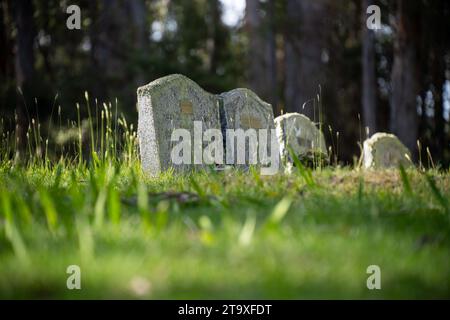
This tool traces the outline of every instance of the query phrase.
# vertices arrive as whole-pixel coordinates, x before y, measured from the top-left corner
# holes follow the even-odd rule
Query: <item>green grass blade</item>
[[[292,203],[292,199],[288,197],[285,197],[275,205],[269,217],[267,222],[269,226],[275,226],[280,224],[280,223],[286,215]]]
[[[109,218],[114,225],[119,225],[120,222],[121,206],[119,194],[117,190],[113,187],[111,185],[108,194],[108,208]]]
[[[196,191],[200,198],[204,199],[206,196],[205,192],[204,191],[200,186],[196,180],[193,176],[192,174],[190,177],[190,183],[194,190]]]
[[[358,200],[359,204],[361,204],[363,200],[364,196],[364,179],[362,176],[359,178],[358,193]]]
[[[47,223],[49,230],[53,232],[56,230],[58,219],[58,215],[55,207],[53,201],[48,193],[43,189],[39,191],[39,195],[41,200],[42,207],[44,211],[46,217]]]
[[[403,187],[405,192],[408,196],[412,196],[413,194],[410,182],[406,171],[402,164],[400,164],[399,167],[400,176],[402,181]]]
[[[105,209],[107,197],[107,192],[105,188],[103,188],[99,193],[99,194],[96,201],[94,209],[94,213],[95,219],[94,224],[96,228],[100,228],[103,224],[104,217],[105,213]]]
[[[300,160],[296,154],[293,150],[291,146],[287,146],[292,159],[299,173],[303,178],[306,184],[310,187],[315,187],[316,185],[314,180],[312,176],[312,172],[302,164]]]
[[[62,173],[63,168],[61,163],[58,163],[56,167],[55,180],[54,178],[53,188],[58,189],[60,185]]]
[[[249,214],[251,215],[248,215],[240,233],[239,238],[239,244],[243,246],[248,246],[251,242],[254,234],[256,223],[256,218],[253,214]]]
[[[426,173],[426,178],[431,191],[434,197],[444,209],[447,213],[448,211],[448,204],[447,199],[443,196],[441,192],[437,186],[433,177],[427,174]]]
[[[10,242],[14,252],[18,259],[24,263],[28,263],[28,253],[24,242],[21,235],[14,222],[13,213],[11,205],[11,200],[6,191],[4,190],[0,190],[0,199],[2,203],[1,207],[5,218],[4,228],[6,237]]]

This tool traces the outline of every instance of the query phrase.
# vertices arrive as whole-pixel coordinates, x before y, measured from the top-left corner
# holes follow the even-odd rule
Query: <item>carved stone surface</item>
[[[287,113],[276,118],[275,123],[277,136],[280,148],[280,156],[288,171],[289,171],[293,164],[288,147],[292,148],[292,150],[300,159],[310,154],[320,153],[326,156],[327,152],[326,143],[323,134],[309,118],[304,115],[297,113]]]
[[[258,148],[260,143],[265,143],[259,138],[265,139],[266,144],[265,153],[269,156],[272,152],[270,143],[271,139],[271,130],[275,128],[272,106],[262,100],[251,90],[242,88],[238,88],[219,95],[223,102],[224,115],[227,129],[232,129],[236,130],[241,129],[250,134],[247,129],[255,129],[258,142]],[[237,159],[237,153],[245,154],[246,163],[248,165],[251,153],[258,153],[252,155],[256,157],[258,164],[265,164],[270,160],[257,157],[262,155],[258,150],[249,148],[247,144],[237,144],[234,150],[229,149],[229,143],[226,147],[226,154],[230,157],[230,153],[234,153],[232,158]],[[238,149],[240,148],[247,148],[243,151]],[[265,129],[268,131],[261,131],[258,129]],[[278,149],[273,151],[278,153]]]
[[[206,92],[193,81],[182,75],[175,74],[158,79],[145,86],[138,88],[138,110],[139,114],[138,131],[141,160],[144,171],[152,175],[156,175],[171,167],[177,170],[186,170],[205,166],[194,159],[189,163],[175,164],[171,156],[176,142],[170,140],[175,129],[186,129],[190,132],[193,149],[199,147],[203,150],[208,147],[208,142],[204,142],[202,138],[204,132],[209,129],[214,129],[221,134],[221,164],[242,164],[247,166],[251,155],[257,157],[254,164],[267,165],[274,163],[279,164],[279,156],[278,145],[274,134],[274,140],[277,146],[273,151],[273,157],[271,147],[271,129],[275,128],[272,108],[270,104],[266,103],[250,90],[246,89],[237,89],[217,95]],[[235,131],[239,129],[247,134],[256,134],[256,140],[251,143],[240,143],[234,134],[228,141],[235,140],[232,149],[227,143],[228,131]],[[201,132],[199,138],[195,123],[201,122]],[[242,163],[238,162],[238,152],[243,159]],[[261,147],[266,152],[259,152]]]
[[[395,135],[384,133],[376,133],[370,138],[364,141],[363,150],[363,167],[366,169],[374,169],[398,167],[400,164],[406,167],[413,165],[410,152]]]
[[[192,165],[188,164],[174,165],[171,160],[171,152],[174,142],[170,141],[173,130],[183,128],[189,130],[193,140],[194,121],[202,121],[202,131],[212,128],[221,130],[217,97],[205,91],[193,81],[182,75],[176,74],[158,79],[137,89],[139,118],[138,123],[138,131],[141,160],[143,169],[152,175],[156,175],[171,167],[177,170],[191,169]]]

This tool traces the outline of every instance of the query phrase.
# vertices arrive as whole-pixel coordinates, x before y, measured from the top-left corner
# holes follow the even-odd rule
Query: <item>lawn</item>
[[[0,170],[0,298],[61,298],[65,299],[120,298],[170,299],[174,298],[235,299],[361,298],[366,299],[393,298],[450,298],[450,176],[448,171],[394,170],[363,172],[356,169],[333,167],[309,171],[301,170],[290,175],[261,176],[258,169],[252,168],[247,172],[236,170],[221,172],[210,170],[179,174],[169,171],[156,178],[144,177],[136,160],[61,161],[45,161],[21,165],[9,160],[2,160]],[[66,285],[69,265],[78,265],[81,271],[81,290],[69,290]],[[369,265],[378,265],[381,271],[381,290],[369,290],[366,285]]]

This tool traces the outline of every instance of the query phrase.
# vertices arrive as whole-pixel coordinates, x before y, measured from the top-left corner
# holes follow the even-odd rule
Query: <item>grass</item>
[[[372,299],[387,298],[450,298],[450,214],[448,206],[450,195],[450,176],[448,171],[405,169],[361,172],[352,168],[326,167],[312,171],[303,165],[290,175],[261,176],[254,167],[247,172],[237,170],[218,172],[208,170],[179,174],[169,171],[156,178],[144,177],[137,159],[135,135],[123,119],[115,121],[123,124],[113,128],[110,107],[104,106],[100,134],[94,131],[90,120],[87,128],[94,137],[88,156],[71,158],[63,153],[52,158],[47,151],[36,154],[37,146],[47,140],[32,132],[27,161],[21,163],[8,155],[15,154],[13,134],[4,134],[0,160],[0,298],[61,298],[66,299],[97,298],[203,298],[207,299],[246,298],[283,299],[312,298]],[[381,290],[367,290],[367,267],[376,264],[381,268]],[[67,270],[71,264],[81,267],[81,290],[67,290]],[[83,152],[83,132],[79,129],[71,149]],[[82,120],[75,125],[82,129]]]
[[[77,165],[63,164],[53,168],[34,166],[26,168],[3,166],[0,170],[0,188],[2,211],[0,241],[0,297],[5,298],[450,298],[450,225],[449,214],[443,202],[450,195],[450,179],[448,175],[432,172],[426,177],[415,171],[408,171],[414,197],[404,192],[399,171],[368,173],[361,178],[359,173],[346,169],[327,169],[312,173],[318,187],[310,188],[300,174],[259,177],[259,182],[245,173],[237,171],[225,173],[199,172],[184,176],[168,173],[153,179],[142,177],[137,163],[132,167],[107,165],[95,168],[81,168]],[[382,290],[369,291],[366,287],[366,268],[373,264],[379,265],[382,272]],[[74,264],[81,267],[82,291],[66,289],[67,267]],[[435,187],[440,188],[439,197],[427,184],[432,175]]]

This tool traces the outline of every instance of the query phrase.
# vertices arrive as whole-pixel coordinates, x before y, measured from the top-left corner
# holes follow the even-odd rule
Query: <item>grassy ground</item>
[[[14,131],[0,134],[0,298],[207,298],[450,298],[450,172],[418,169],[369,172],[333,167],[311,171],[298,164],[299,170],[290,175],[261,176],[255,167],[246,172],[235,170],[220,172],[208,170],[183,175],[167,172],[156,178],[143,177],[137,158],[136,131],[122,118],[113,113],[113,106],[105,104],[100,115],[81,121],[79,104],[78,119],[63,127],[59,110],[56,128],[33,120],[27,132],[27,150],[19,155]],[[371,264],[381,268],[381,290],[367,290],[367,270]],[[69,290],[67,267],[77,265],[81,270],[81,290]],[[91,116],[88,94],[84,107]],[[46,138],[40,130],[46,127],[48,131]],[[7,122],[0,120],[0,129]]]
[[[399,170],[363,173],[355,170],[334,168],[314,171],[311,179],[302,171],[291,175],[260,176],[258,170],[221,172],[206,171],[183,175],[167,173],[157,178],[143,178],[136,162],[108,165],[106,160],[88,165],[63,161],[56,165],[45,163],[17,166],[5,159],[0,166],[0,298],[231,298],[450,298],[450,173],[407,171],[402,175]],[[81,269],[81,290],[67,290],[68,265],[78,265]],[[367,290],[368,265],[378,265],[381,269],[381,290]]]

